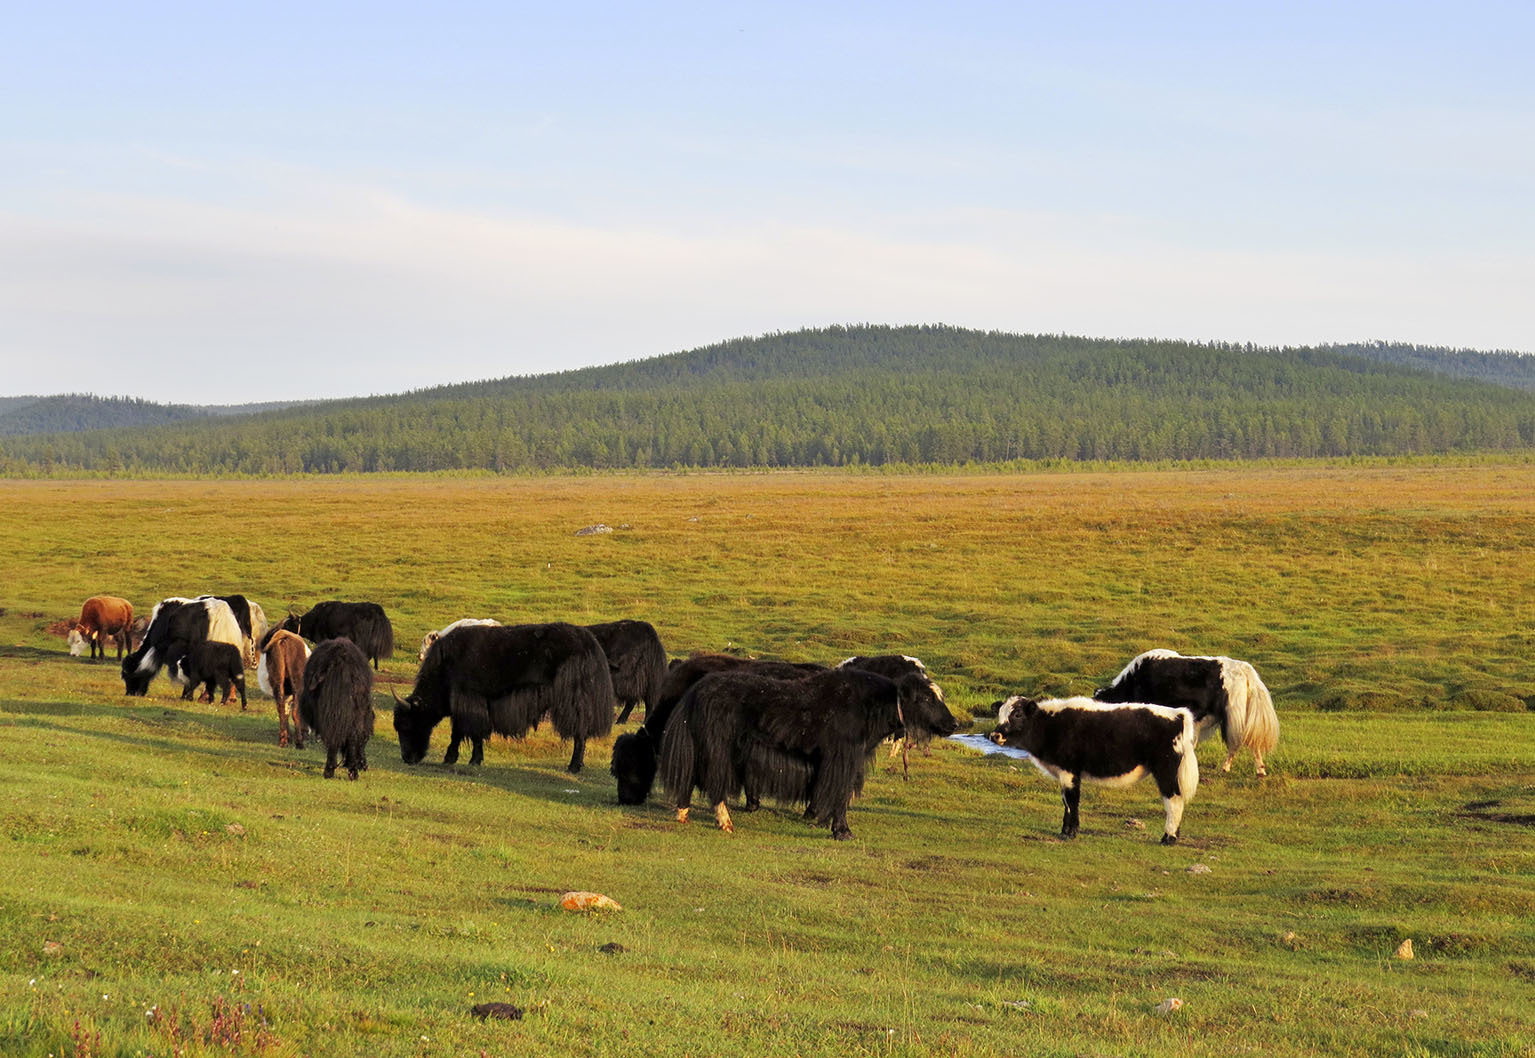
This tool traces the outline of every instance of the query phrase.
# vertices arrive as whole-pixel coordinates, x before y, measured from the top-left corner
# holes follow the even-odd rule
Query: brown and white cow
[[[71,656],[81,656],[89,647],[91,660],[106,657],[106,643],[115,642],[117,646],[117,658],[121,660],[126,644],[131,649],[129,638],[134,619],[132,605],[126,600],[115,596],[97,595],[83,602],[80,615],[67,637]]]

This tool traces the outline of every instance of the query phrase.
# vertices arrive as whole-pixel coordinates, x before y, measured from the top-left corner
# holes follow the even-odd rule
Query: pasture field
[[[1535,1051],[1535,518],[1535,464],[1491,461],[993,476],[800,474],[0,483],[0,1055],[347,1055],[1532,1055]],[[962,718],[1008,692],[1088,693],[1149,646],[1246,657],[1272,687],[1284,730],[1264,781],[1244,755],[1226,776],[1213,742],[1178,847],[1157,845],[1163,811],[1152,785],[1084,792],[1082,838],[1059,841],[1060,798],[1032,767],[945,743],[912,758],[909,781],[881,754],[850,817],[856,839],[838,844],[785,810],[736,815],[736,835],[718,833],[707,810],[678,826],[656,798],[638,810],[617,807],[602,739],[579,777],[563,771],[569,750],[545,730],[520,743],[494,740],[483,768],[401,765],[385,705],[412,680],[420,635],[461,616],[590,622],[628,616],[652,621],[674,654],[716,648],[805,661],[898,650],[924,658]],[[180,701],[162,676],[147,699],[125,699],[115,665],[69,658],[57,626],[91,593],[123,594],[144,612],[163,595],[244,591],[274,616],[330,597],[380,601],[394,618],[398,651],[381,675],[370,770],[357,783],[321,780],[322,748],[279,749],[271,702],[253,689],[250,711]],[[566,889],[597,889],[625,906],[602,917],[557,910]],[[492,1000],[523,1008],[520,1021],[476,1021],[468,1008]]]

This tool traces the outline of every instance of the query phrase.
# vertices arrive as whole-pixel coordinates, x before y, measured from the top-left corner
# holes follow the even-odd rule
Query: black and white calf
[[[1193,712],[1200,742],[1219,729],[1229,750],[1221,771],[1229,771],[1239,750],[1245,746],[1253,751],[1257,776],[1267,775],[1263,755],[1278,746],[1279,723],[1270,692],[1250,663],[1222,656],[1185,656],[1163,648],[1139,654],[1117,675],[1111,684],[1094,692],[1093,698],[1105,702],[1144,702],[1188,709]]]
[[[206,641],[194,645],[168,663],[167,673],[172,682],[183,684],[182,699],[191,701],[198,685],[205,686],[204,701],[213,702],[215,687],[226,704],[231,701],[234,691],[238,690],[242,712],[246,709],[247,701],[242,649],[229,643]]]
[[[1084,780],[1112,786],[1128,786],[1149,775],[1155,779],[1167,813],[1162,844],[1176,844],[1185,804],[1193,798],[1199,782],[1194,715],[1187,709],[1137,703],[1105,703],[1083,698],[1035,700],[1015,695],[1000,706],[996,730],[989,736],[994,743],[1027,751],[1038,768],[1060,784],[1064,810],[1061,837],[1072,838],[1078,834],[1081,784]]]

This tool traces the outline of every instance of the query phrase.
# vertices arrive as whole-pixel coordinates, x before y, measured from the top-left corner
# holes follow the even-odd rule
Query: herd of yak
[[[464,739],[471,741],[471,765],[482,763],[484,741],[493,733],[519,738],[546,720],[574,746],[568,770],[581,771],[587,739],[605,737],[643,701],[644,722],[613,742],[611,767],[621,804],[644,804],[658,776],[680,822],[686,820],[694,790],[702,790],[722,830],[734,830],[726,802],[738,797],[749,812],[766,800],[805,807],[805,816],[841,839],[852,837],[846,816],[878,744],[892,738],[906,744],[951,735],[959,726],[921,660],[905,655],[858,656],[829,667],[703,653],[672,661],[652,625],[632,619],[586,626],[562,623],[508,625],[466,618],[424,637],[414,689],[402,700],[396,694],[393,719],[404,763],[423,761],[434,729],[446,718],[450,733],[444,763],[454,764]],[[190,700],[195,689],[246,705],[245,668],[255,666],[261,690],[277,701],[279,744],[301,747],[308,731],[326,747],[325,778],[343,766],[352,780],[367,767],[365,748],[374,731],[373,681],[380,659],[394,655],[394,630],[382,606],[367,602],[326,601],[269,626],[260,607],[241,595],[166,598],[136,622],[130,603],[108,595],[88,599],[69,634],[70,653],[104,657],[115,642],[127,695],[144,695],[162,667]],[[1014,696],[998,703],[993,742],[1026,750],[1036,767],[1059,783],[1064,809],[1062,836],[1075,837],[1082,781],[1125,785],[1152,775],[1167,811],[1163,844],[1176,843],[1184,807],[1198,786],[1197,743],[1219,729],[1228,747],[1225,771],[1243,746],[1253,750],[1258,775],[1265,774],[1263,755],[1277,744],[1278,722],[1268,690],[1247,662],[1153,650],[1139,655],[1091,698],[1037,699]]]

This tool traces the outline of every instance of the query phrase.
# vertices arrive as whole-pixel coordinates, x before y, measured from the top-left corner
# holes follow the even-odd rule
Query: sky
[[[1014,332],[1290,344],[1381,340],[1535,353],[1535,6],[1526,2],[1014,3],[457,3],[71,3],[0,3],[0,395],[89,392],[193,404],[367,395],[651,357],[738,337],[843,323],[937,323]]]

